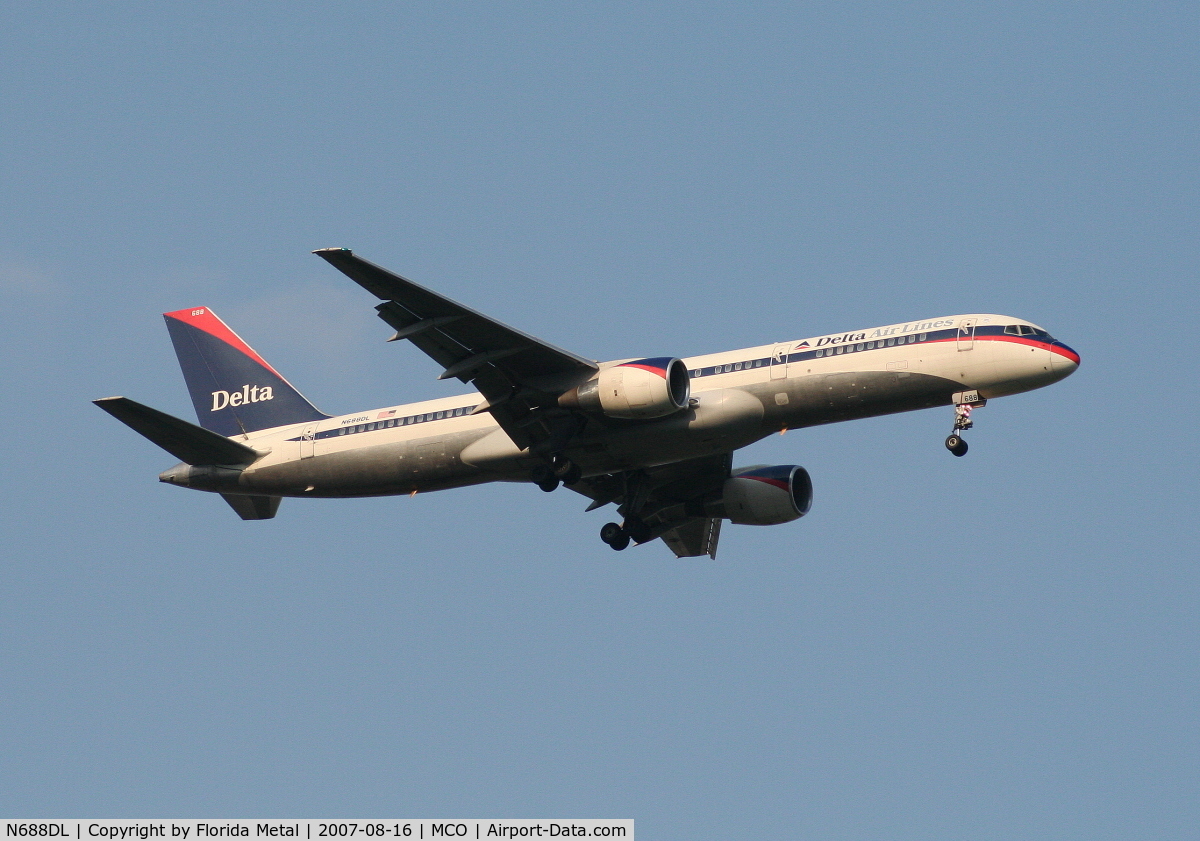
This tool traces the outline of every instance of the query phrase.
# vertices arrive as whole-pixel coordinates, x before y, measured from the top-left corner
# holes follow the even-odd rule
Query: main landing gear
[[[629,518],[623,526],[610,522],[605,524],[600,531],[600,539],[616,551],[621,551],[627,548],[631,541],[639,544],[649,541],[653,536],[650,527],[638,518]]]
[[[557,488],[560,482],[566,485],[573,485],[582,478],[582,472],[578,465],[560,454],[553,455],[549,463],[537,465],[531,472],[531,481],[539,487],[543,492],[552,492]]]
[[[617,523],[609,522],[604,525],[600,531],[600,537],[602,541],[617,551],[621,551],[629,546],[631,539],[628,533]]]
[[[955,419],[952,433],[945,439],[945,446],[955,457],[960,457],[966,454],[968,450],[967,442],[962,438],[961,433],[973,427],[973,422],[971,417],[973,409],[986,405],[986,399],[979,396],[977,391],[960,392],[954,396]]]

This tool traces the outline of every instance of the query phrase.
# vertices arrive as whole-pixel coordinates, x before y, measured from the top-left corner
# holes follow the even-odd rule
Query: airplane
[[[199,421],[199,426],[120,396],[94,403],[181,461],[158,477],[165,484],[219,493],[243,520],[273,519],[283,497],[368,497],[442,490],[495,481],[531,482],[549,493],[562,485],[590,499],[588,512],[614,503],[621,522],[606,522],[599,537],[615,551],[660,539],[679,557],[716,556],[722,522],[772,526],[802,518],[813,505],[812,477],[800,465],[733,466],[733,453],[775,432],[940,406],[954,407],[954,423],[944,445],[956,456],[965,455],[972,412],[990,400],[1047,386],[1072,374],[1080,363],[1080,354],[1030,321],[997,314],[954,315],[841,332],[682,359],[664,356],[596,362],[529,336],[359,257],[344,247],[313,251],[379,299],[377,315],[395,331],[388,341],[408,340],[444,368],[439,377],[473,384],[477,392],[337,416],[323,414],[206,306],[163,314]]]

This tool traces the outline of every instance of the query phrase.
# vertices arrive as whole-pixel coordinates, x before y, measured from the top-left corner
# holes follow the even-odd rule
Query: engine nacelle
[[[595,377],[562,395],[558,401],[561,406],[599,412],[609,417],[628,419],[649,419],[667,416],[687,407],[690,396],[690,374],[681,359],[664,357],[629,361],[603,369]]]
[[[706,511],[710,516],[723,517],[736,524],[753,525],[772,525],[786,523],[802,517],[810,510],[814,498],[811,477],[803,467],[792,465],[757,466],[736,470],[724,484],[720,499],[706,506]]]

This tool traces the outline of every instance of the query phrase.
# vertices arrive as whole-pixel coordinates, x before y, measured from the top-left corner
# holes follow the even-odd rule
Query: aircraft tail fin
[[[93,401],[99,407],[186,464],[195,465],[249,465],[260,456],[255,450],[214,432],[123,397],[111,397]]]
[[[216,433],[229,437],[274,427],[325,419],[330,416],[323,414],[207,307],[198,307],[163,314],[201,426]]]

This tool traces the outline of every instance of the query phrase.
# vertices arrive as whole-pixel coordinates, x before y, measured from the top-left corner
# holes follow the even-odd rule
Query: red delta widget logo
[[[274,396],[272,388],[246,384],[240,389],[232,392],[221,390],[211,392],[213,400],[211,411],[215,412],[227,407],[272,400]]]

